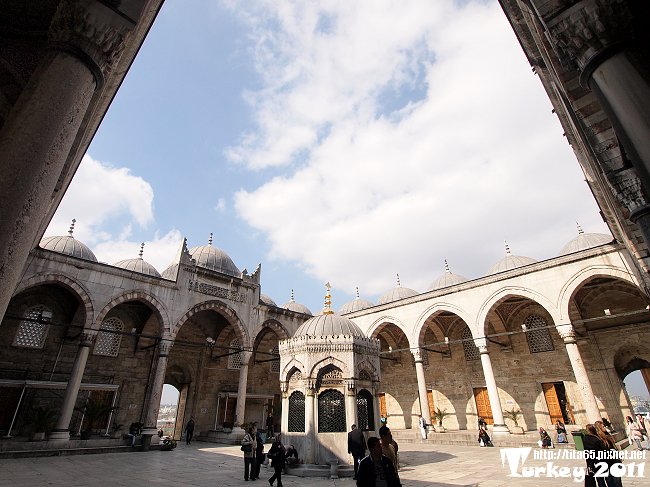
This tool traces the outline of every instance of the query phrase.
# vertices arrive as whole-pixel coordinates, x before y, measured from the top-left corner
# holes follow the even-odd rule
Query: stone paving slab
[[[190,446],[180,443],[174,452],[159,451],[0,460],[0,486],[22,487],[59,486],[63,487],[98,486],[131,486],[151,484],[158,486],[235,487],[265,487],[273,470],[262,467],[261,478],[254,482],[243,481],[243,460],[238,446],[196,443]],[[498,487],[515,485],[524,487],[582,485],[571,478],[510,478],[508,465],[502,466],[500,448],[481,448],[476,446],[426,445],[407,445],[400,447],[401,476],[403,487],[422,487],[427,486]],[[335,480],[293,477],[284,475],[283,480],[284,487],[354,487],[355,483],[351,478]],[[650,487],[650,453],[648,459],[649,471],[639,478],[623,477],[624,487]],[[554,460],[555,467],[582,467],[585,461],[573,459]],[[534,449],[525,463],[525,467],[541,467],[546,465],[546,460],[533,458]]]

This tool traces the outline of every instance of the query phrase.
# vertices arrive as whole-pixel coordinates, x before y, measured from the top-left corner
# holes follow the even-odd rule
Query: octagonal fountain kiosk
[[[350,456],[347,451],[347,434],[354,423],[368,436],[377,436],[379,425],[379,408],[377,395],[380,383],[380,340],[367,337],[359,327],[349,319],[336,314],[331,308],[330,286],[328,282],[323,313],[308,320],[298,329],[292,338],[281,341],[279,345],[281,373],[282,407],[281,428],[284,445],[295,445],[304,464],[289,470],[291,474],[302,476],[336,476],[337,465],[350,465],[339,470],[339,475],[353,475]]]

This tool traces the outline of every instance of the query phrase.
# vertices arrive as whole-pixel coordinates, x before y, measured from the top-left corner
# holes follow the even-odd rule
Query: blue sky
[[[515,253],[540,260],[553,257],[576,233],[576,220],[588,232],[608,233],[582,173],[538,78],[532,71],[497,1],[346,0],[322,2],[275,0],[166,0],[161,12],[105,118],[46,235],[64,235],[72,218],[77,220],[75,236],[91,247],[101,262],[112,263],[137,256],[140,242],[145,242],[144,258],[162,272],[171,262],[184,236],[190,247],[206,244],[210,233],[214,233],[214,245],[226,251],[241,270],[262,263],[262,291],[281,305],[288,301],[291,292],[315,313],[322,307],[325,281],[331,282],[335,309],[353,298],[358,285],[363,298],[376,302],[380,295],[395,286],[398,272],[403,286],[422,292],[443,272],[446,258],[452,271],[470,278],[480,277],[505,254],[504,239]]]

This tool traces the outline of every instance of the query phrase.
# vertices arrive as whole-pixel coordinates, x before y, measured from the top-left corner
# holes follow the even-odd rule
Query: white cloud
[[[219,198],[215,206],[215,211],[219,213],[221,213],[225,212],[226,208],[226,203],[225,198]]]
[[[368,2],[328,2],[325,6],[309,2],[243,2],[236,5],[252,26],[257,41],[257,69],[264,74],[264,88],[247,94],[259,126],[228,152],[232,158],[253,168],[291,165],[291,172],[273,179],[252,191],[238,191],[235,201],[238,212],[252,227],[267,234],[272,258],[298,261],[314,276],[351,292],[356,284],[372,295],[393,287],[396,271],[402,276],[402,285],[422,291],[443,271],[443,259],[447,257],[454,272],[477,278],[504,254],[503,240],[507,239],[513,252],[540,259],[552,257],[575,233],[575,219],[588,231],[606,231],[578,166],[540,84],[534,76],[497,2],[470,2],[461,7],[455,2]]]

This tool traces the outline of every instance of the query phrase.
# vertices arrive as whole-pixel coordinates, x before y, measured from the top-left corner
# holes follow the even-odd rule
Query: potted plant
[[[513,408],[510,410],[505,410],[504,413],[506,418],[513,421],[514,425],[512,429],[512,433],[517,434],[524,434],[524,428],[518,425],[518,421],[522,414],[521,410]]]
[[[110,412],[119,408],[116,406],[111,406],[99,400],[88,398],[84,406],[80,407],[75,407],[75,410],[80,411],[84,416],[85,427],[81,433],[81,439],[89,439],[91,436],[96,423],[102,418],[106,418]]]
[[[445,409],[441,410],[440,408],[436,408],[435,412],[434,413],[434,417],[438,423],[438,428],[439,432],[445,432],[446,430],[443,425],[443,422],[444,418],[451,415],[451,413],[447,413]]]
[[[41,441],[45,440],[46,435],[52,428],[57,417],[57,412],[53,409],[46,405],[47,406],[40,406],[36,407],[31,410],[31,423],[33,427],[32,440],[35,441]]]

